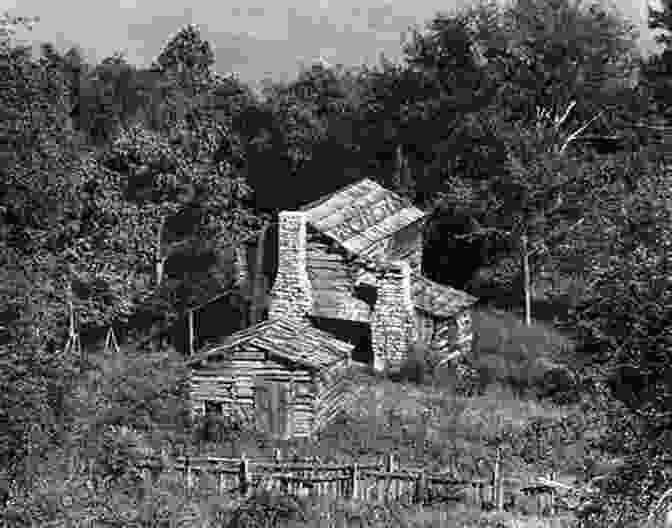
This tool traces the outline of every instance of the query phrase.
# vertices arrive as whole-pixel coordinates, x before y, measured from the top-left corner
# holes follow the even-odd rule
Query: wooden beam
[[[188,320],[188,356],[194,356],[195,338],[194,313],[193,309],[187,312]]]
[[[526,235],[521,236],[522,244],[522,255],[521,253],[523,272],[524,291],[525,313],[525,324],[530,327],[532,322],[531,307],[531,284],[530,273],[528,243],[528,239]]]

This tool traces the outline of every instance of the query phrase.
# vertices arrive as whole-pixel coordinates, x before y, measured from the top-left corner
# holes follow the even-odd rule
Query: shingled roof
[[[311,226],[335,240],[347,250],[358,255],[366,256],[367,250],[375,247],[376,243],[426,216],[426,213],[414,206],[397,194],[384,188],[372,180],[365,178],[303,207],[299,210],[307,213],[307,221]]]
[[[471,306],[477,301],[477,298],[463,291],[452,288],[448,286],[439,284],[419,274],[413,274],[411,280],[412,298],[416,308],[420,309],[437,316],[444,317],[450,317]]]
[[[220,356],[227,357],[227,350],[239,346],[253,346],[267,351],[269,355],[285,359],[291,362],[315,369],[325,367],[349,357],[354,345],[336,339],[332,335],[311,326],[303,325],[287,319],[265,321],[230,335],[225,341],[194,356],[187,361],[187,365],[194,366],[203,365],[210,359],[216,360]]]

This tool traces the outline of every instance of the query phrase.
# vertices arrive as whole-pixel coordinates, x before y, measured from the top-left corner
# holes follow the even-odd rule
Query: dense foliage
[[[26,508],[47,508],[57,492],[54,461],[71,447],[73,464],[92,460],[100,473],[95,482],[134,482],[129,459],[152,450],[179,449],[196,438],[180,404],[183,378],[178,353],[149,350],[189,308],[220,294],[245,296],[236,286],[232,249],[255,237],[270,214],[292,208],[367,175],[431,211],[425,237],[425,273],[435,280],[471,290],[490,303],[515,309],[521,306],[521,251],[528,251],[536,316],[563,325],[577,345],[576,353],[522,325],[506,333],[504,321],[481,316],[474,370],[484,386],[493,381],[513,387],[521,395],[551,396],[585,406],[591,419],[571,426],[603,432],[590,448],[627,462],[612,478],[602,515],[612,524],[635,520],[671,484],[669,431],[672,427],[670,262],[672,215],[669,144],[672,9],[668,1],[649,15],[663,50],[645,59],[638,54],[633,25],[607,6],[558,0],[516,0],[505,5],[485,2],[433,18],[404,45],[402,62],[355,68],[312,65],[291,82],[271,84],[259,95],[236,78],[216,74],[213,48],[191,24],[170,37],[149,68],[137,68],[119,54],[89,65],[75,47],[63,53],[46,43],[38,55],[16,41],[13,35],[36,21],[5,15],[0,21],[0,418],[0,462],[5,480],[23,488]],[[566,461],[558,454],[576,439],[575,432],[541,420],[518,436],[530,443],[537,431],[558,429],[558,452],[537,452],[534,463],[551,469]],[[93,350],[111,326],[126,340],[121,359],[80,353],[71,338],[80,335],[84,351]],[[406,377],[427,382],[422,357],[408,363]],[[86,471],[71,468],[67,487],[87,483]],[[136,499],[122,493],[111,496],[121,510]],[[148,514],[134,502],[138,518]],[[78,513],[94,515],[89,504]]]

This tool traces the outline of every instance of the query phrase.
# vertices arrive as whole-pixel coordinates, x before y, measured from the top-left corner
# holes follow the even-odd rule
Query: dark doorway
[[[255,384],[255,409],[257,425],[258,429],[268,435],[276,439],[281,439],[286,438],[291,434],[289,420],[290,395],[289,386],[287,383],[258,379]]]
[[[331,334],[335,337],[341,340],[355,345],[352,355],[352,361],[373,365],[373,356],[370,325],[366,323],[335,319],[317,317],[313,317],[312,322],[318,328]]]
[[[223,406],[222,402],[206,401],[205,404],[205,412],[206,416],[221,416],[223,413]]]

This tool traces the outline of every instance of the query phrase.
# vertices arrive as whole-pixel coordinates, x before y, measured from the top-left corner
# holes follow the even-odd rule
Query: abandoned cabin
[[[418,344],[428,349],[437,363],[451,360],[470,350],[472,341],[471,310],[476,298],[464,292],[432,281],[422,275],[423,230],[426,214],[399,196],[369,179],[364,179],[294,211],[280,212],[277,226],[277,267],[270,291],[267,319],[233,334],[220,343],[206,348],[188,359],[191,375],[190,395],[195,413],[213,412],[238,415],[255,419],[259,427],[275,436],[310,436],[326,424],[348,401],[343,395],[348,389],[346,372],[351,362],[369,364],[375,371],[396,370],[405,362],[412,346]],[[242,280],[253,282],[245,253],[240,251],[239,266]]]

